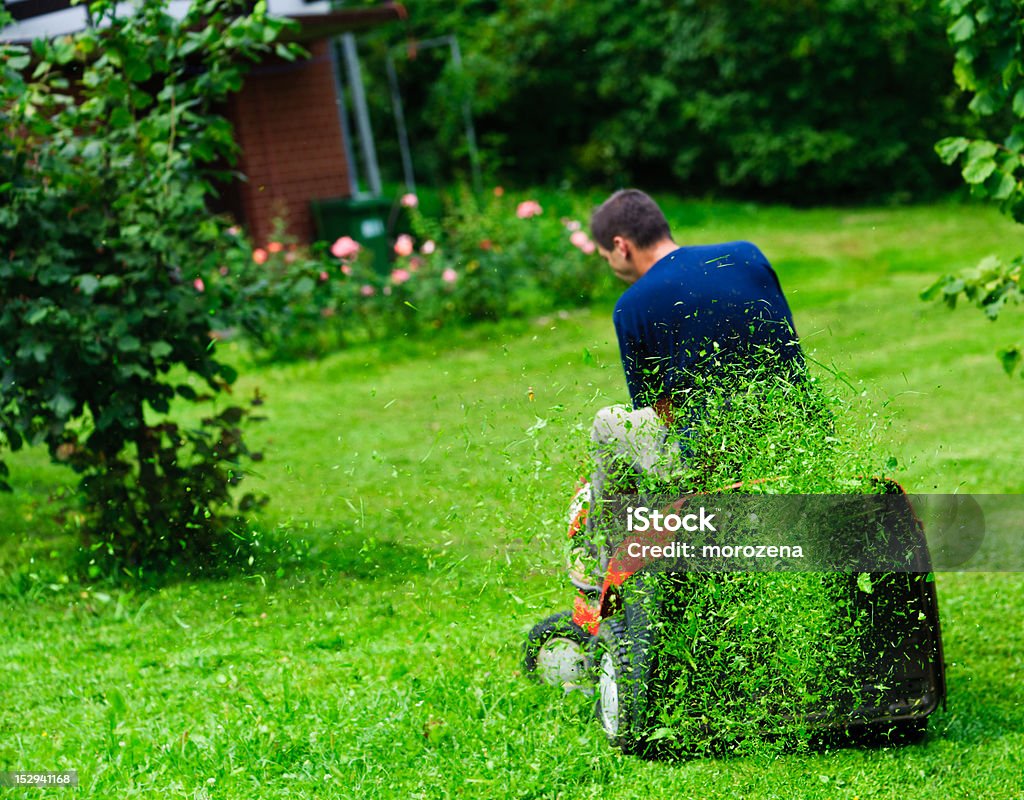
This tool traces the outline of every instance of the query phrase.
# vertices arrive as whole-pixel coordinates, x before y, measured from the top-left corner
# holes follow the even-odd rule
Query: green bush
[[[248,410],[240,406],[221,408],[184,427],[168,418],[173,406],[211,399],[229,388],[237,373],[218,357],[212,321],[233,319],[239,299],[228,285],[208,292],[230,250],[223,222],[206,211],[216,164],[230,162],[236,150],[229,124],[212,109],[240,86],[245,63],[271,52],[284,23],[267,18],[263,2],[247,9],[230,0],[193,3],[181,21],[170,15],[163,0],[143,0],[129,15],[104,0],[89,6],[94,25],[77,34],[33,43],[32,50],[4,44],[0,53],[0,401],[0,444],[15,451],[25,444],[46,445],[52,457],[81,473],[81,533],[94,568],[160,569],[178,561],[200,562],[211,557],[213,544],[227,536],[226,517],[234,505],[230,492],[244,474],[243,461],[250,455],[239,434]],[[292,58],[293,49],[278,45],[277,54]]]
[[[991,120],[989,135],[946,137],[936,143],[935,150],[946,164],[961,163],[961,175],[974,196],[997,202],[1003,214],[1024,225],[1024,28],[1021,23],[1024,7],[1022,0],[941,0],[948,24],[947,33],[956,54],[954,74],[960,87],[971,95],[969,110],[979,118]],[[921,294],[924,300],[940,299],[953,309],[961,296],[984,312],[988,318],[995,321],[1006,306],[1019,305],[1024,297],[1021,288],[1024,254],[1007,261],[989,255],[975,267],[944,276]],[[998,355],[1005,371],[1011,376],[1024,361],[1024,342],[1015,342],[1000,349]]]

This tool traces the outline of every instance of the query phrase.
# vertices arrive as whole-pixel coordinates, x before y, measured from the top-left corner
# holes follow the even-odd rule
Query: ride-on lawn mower
[[[552,615],[531,629],[525,648],[525,670],[546,683],[595,695],[595,713],[610,743],[629,753],[650,754],[675,743],[681,750],[709,752],[732,748],[753,730],[768,737],[797,729],[810,737],[839,735],[911,742],[924,736],[928,717],[946,698],[936,593],[921,524],[898,485],[887,487],[886,514],[898,518],[900,558],[913,556],[895,569],[881,569],[877,560],[863,570],[780,572],[662,571],[628,539],[602,559],[589,540],[586,520],[591,501],[589,484],[581,484],[569,510],[570,576],[578,591],[572,610]],[[602,564],[596,579],[586,560]],[[799,643],[786,653],[786,640]],[[748,646],[736,641],[747,636]]]

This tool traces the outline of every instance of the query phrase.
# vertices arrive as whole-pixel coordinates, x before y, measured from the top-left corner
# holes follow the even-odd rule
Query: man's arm
[[[617,307],[613,321],[617,336],[621,360],[630,397],[634,408],[641,408],[651,404],[649,399],[650,389],[646,370],[649,369],[647,353],[640,331],[636,330],[636,322],[625,312]]]
[[[673,408],[664,387],[663,372],[667,365],[650,356],[644,340],[641,336],[630,332],[628,325],[620,325],[620,316],[615,316],[616,329],[627,386],[634,409],[653,407],[659,417],[666,426],[670,426],[674,419]]]

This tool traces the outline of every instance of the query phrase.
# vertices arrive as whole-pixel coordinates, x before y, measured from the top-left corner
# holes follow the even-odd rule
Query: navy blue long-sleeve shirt
[[[749,242],[740,241],[714,245],[681,247],[656,262],[650,270],[624,292],[615,306],[614,323],[630,396],[635,408],[650,406],[662,398],[674,402],[679,393],[746,360],[767,348],[784,363],[803,366],[791,313],[774,270],[759,249]]]

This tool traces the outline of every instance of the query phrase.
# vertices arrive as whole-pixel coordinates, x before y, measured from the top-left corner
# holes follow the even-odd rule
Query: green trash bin
[[[382,275],[390,271],[391,249],[388,225],[392,204],[388,199],[381,197],[367,198],[336,198],[311,200],[310,207],[318,240],[323,240],[332,243],[339,237],[349,236],[357,241],[372,257],[373,268]]]

